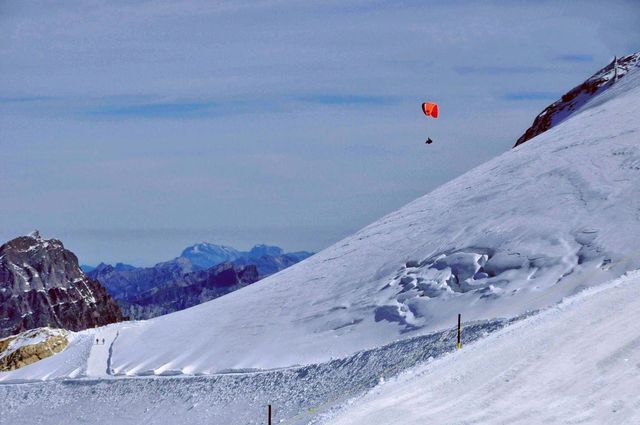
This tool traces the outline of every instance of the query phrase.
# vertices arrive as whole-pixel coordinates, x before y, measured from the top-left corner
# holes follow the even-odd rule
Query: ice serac
[[[0,337],[15,334],[25,330],[49,325],[70,330],[79,330],[124,320],[120,309],[99,283],[87,277],[79,267],[77,257],[70,251],[65,249],[61,241],[54,239],[44,240],[37,231],[25,236],[16,238],[0,246],[0,325]]]
[[[517,141],[514,147],[522,144],[565,120],[574,113],[578,111],[592,98],[596,95],[610,88],[629,72],[630,69],[640,66],[640,52],[634,54],[614,59],[611,63],[597,72],[591,77],[562,96],[562,98],[549,106],[536,117],[532,125]]]

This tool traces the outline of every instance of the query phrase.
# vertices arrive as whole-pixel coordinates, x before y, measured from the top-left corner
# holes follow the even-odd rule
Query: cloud
[[[49,101],[50,100],[55,99],[55,97],[47,96],[16,96],[12,97],[0,97],[0,104],[26,103],[31,102]]]
[[[343,94],[314,94],[306,95],[284,94],[277,96],[255,96],[248,99],[244,97],[228,97],[211,99],[193,98],[185,98],[177,100],[168,100],[156,95],[118,95],[98,97],[66,96],[44,96],[0,97],[0,105],[4,104],[22,114],[27,113],[41,114],[46,111],[54,113],[58,116],[64,116],[85,119],[203,119],[215,117],[257,113],[264,114],[277,113],[294,110],[296,104],[300,102],[328,107],[350,106],[355,107],[371,107],[392,105],[401,101],[399,96],[374,96]],[[37,102],[38,107],[26,107]]]
[[[199,230],[156,245],[152,253],[148,240],[116,242],[100,247],[95,240],[77,239],[78,254],[87,262],[141,258],[149,262],[167,259],[179,245],[206,238],[220,242],[220,235],[201,233],[212,225],[246,227],[246,243],[302,241],[296,248],[314,250],[415,198],[513,145],[544,103],[549,103],[634,45],[639,37],[637,4],[613,0],[614,6],[604,8],[595,0],[574,3],[513,1],[329,0],[324,2],[200,0],[137,2],[32,1],[7,3],[0,16],[0,54],[3,62],[0,83],[0,148],[7,158],[0,170],[0,198],[4,200],[0,228],[11,232],[36,227],[168,228],[184,222]],[[441,104],[441,120],[424,120],[418,105],[428,98]],[[299,232],[290,224],[302,221],[314,231]],[[322,226],[335,223],[339,230],[327,237]],[[426,135],[442,143],[423,149]],[[259,233],[275,223],[282,226],[280,232]],[[225,242],[234,245],[239,232],[230,232]],[[145,166],[145,161],[162,160],[157,167]],[[349,196],[360,200],[343,206]]]
[[[87,114],[91,116],[120,117],[149,118],[183,118],[204,116],[209,114],[215,109],[219,108],[218,104],[210,102],[171,102],[167,103],[150,103],[134,105],[109,105],[88,109]]]
[[[593,55],[587,54],[565,54],[557,56],[556,56],[555,60],[565,62],[576,62],[580,63],[585,62],[592,62],[594,59]]]
[[[454,68],[455,72],[461,75],[508,75],[531,74],[548,72],[550,69],[539,66],[521,66],[515,65],[513,66],[459,66]]]
[[[553,92],[522,91],[518,91],[514,92],[509,92],[503,95],[502,98],[509,101],[518,101],[541,100],[557,100],[560,96],[560,94]]]
[[[375,105],[379,106],[392,104],[398,101],[398,97],[386,96],[374,96],[352,95],[328,94],[324,95],[311,95],[298,97],[298,100],[311,103],[326,105],[359,105],[368,106]]]

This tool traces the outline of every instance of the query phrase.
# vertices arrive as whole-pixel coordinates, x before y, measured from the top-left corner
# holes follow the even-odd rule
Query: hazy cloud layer
[[[3,2],[0,6],[0,146],[3,161],[0,170],[0,237],[2,241],[38,227],[46,237],[61,237],[85,262],[118,261],[147,264],[177,255],[185,244],[205,240],[246,248],[253,242],[277,243],[288,249],[319,249],[510,147],[543,107],[617,56],[640,50],[640,9],[636,1],[531,2],[347,1],[303,2],[283,1]],[[427,98],[440,102],[441,119],[428,121],[420,114],[420,103]],[[436,140],[432,146],[423,145],[427,135]]]

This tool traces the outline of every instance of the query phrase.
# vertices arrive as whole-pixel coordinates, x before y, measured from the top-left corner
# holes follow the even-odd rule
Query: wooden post
[[[458,314],[458,321],[457,340],[457,349],[460,349],[461,347],[461,314]]]
[[[268,425],[272,425],[272,407],[270,403],[268,406]]]

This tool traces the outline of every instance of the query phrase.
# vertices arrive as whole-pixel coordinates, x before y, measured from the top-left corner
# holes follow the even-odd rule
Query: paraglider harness
[[[424,102],[421,106],[423,112],[425,116],[437,119],[439,115],[439,111],[438,104],[436,103],[428,102]],[[425,144],[432,144],[433,140],[429,137],[425,142]]]

